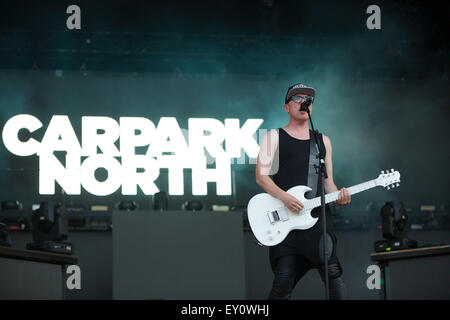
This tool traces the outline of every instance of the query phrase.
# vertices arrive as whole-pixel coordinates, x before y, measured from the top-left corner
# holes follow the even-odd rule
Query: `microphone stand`
[[[321,213],[323,232],[323,251],[325,286],[325,299],[330,300],[329,293],[328,265],[327,235],[326,224],[325,201],[324,179],[328,178],[326,170],[325,163],[324,155],[321,148],[319,148],[318,132],[314,128],[309,108],[310,103],[302,103],[300,110],[307,112],[309,117],[317,152],[318,152],[319,162],[319,166],[315,165],[316,171],[319,175],[320,182],[321,188],[320,187],[321,203]]]

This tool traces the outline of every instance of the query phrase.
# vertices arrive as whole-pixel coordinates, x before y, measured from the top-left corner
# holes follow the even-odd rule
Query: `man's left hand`
[[[343,206],[349,204],[351,201],[351,196],[347,189],[346,188],[342,188],[338,196],[338,200],[334,202],[338,205]]]

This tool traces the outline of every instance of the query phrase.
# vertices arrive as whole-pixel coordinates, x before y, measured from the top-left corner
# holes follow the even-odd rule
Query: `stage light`
[[[51,202],[41,202],[39,209],[32,212],[32,234],[33,242],[27,244],[27,249],[34,250],[39,250],[67,254],[73,254],[73,244],[61,240],[67,240],[68,234],[68,217],[64,206]]]
[[[407,238],[407,222],[408,218],[403,202],[394,201],[392,202],[388,202],[382,207],[380,212],[382,223],[382,234],[385,239],[403,238]]]
[[[193,200],[195,201],[189,201],[185,202],[182,206],[182,209],[188,211],[200,211],[203,209],[203,205],[202,202]]]
[[[376,252],[390,251],[417,247],[417,241],[408,239],[408,231],[407,225],[408,217],[403,202],[399,201],[391,201],[386,203],[381,209],[380,212],[382,227],[382,232],[383,240],[375,241],[374,246]]]
[[[4,210],[22,210],[23,206],[22,205],[19,201],[7,200],[5,200],[1,202],[1,209]]]
[[[117,209],[121,210],[122,211],[134,211],[139,206],[133,201],[122,201],[117,204]]]
[[[5,200],[1,202],[1,206],[0,217],[2,219],[2,223],[6,225],[9,230],[29,230],[29,219],[25,215],[23,211],[23,205],[18,201],[9,200]]]

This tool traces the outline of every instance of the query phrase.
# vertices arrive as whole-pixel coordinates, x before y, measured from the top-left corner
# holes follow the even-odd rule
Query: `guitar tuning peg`
[[[390,190],[390,188],[391,187],[387,186],[387,190]]]
[[[394,169],[391,169],[391,172],[394,172]]]
[[[381,174],[384,174],[384,170],[381,170]]]
[[[398,183],[395,185],[398,187],[401,185]]]

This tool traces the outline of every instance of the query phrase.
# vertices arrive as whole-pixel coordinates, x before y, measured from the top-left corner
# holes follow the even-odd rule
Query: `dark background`
[[[412,221],[424,227],[445,228],[448,214],[449,112],[449,80],[448,9],[444,2],[402,1],[344,1],[233,1],[224,2],[202,1],[179,2],[119,1],[25,1],[3,2],[0,6],[0,123],[2,128],[7,120],[16,114],[29,113],[40,119],[45,125],[33,135],[40,141],[52,116],[58,114],[68,115],[80,141],[82,116],[109,116],[117,120],[123,116],[145,116],[157,124],[161,116],[174,116],[185,129],[188,117],[239,118],[242,124],[247,118],[264,118],[263,129],[277,128],[285,125],[289,119],[282,109],[286,88],[294,83],[304,82],[318,89],[312,116],[318,129],[332,139],[334,178],[338,187],[349,186],[375,178],[381,170],[394,168],[401,173],[401,188],[388,191],[379,189],[356,195],[349,206],[337,209],[334,217],[337,228],[363,230],[361,220],[372,221],[364,226],[377,230],[379,207],[387,200],[401,200],[407,205]],[[28,213],[32,204],[57,198],[38,194],[38,156],[18,157],[8,152],[2,143],[0,147],[0,200],[20,200]],[[210,183],[207,197],[193,197],[190,188],[190,171],[185,172],[185,195],[169,197],[169,209],[179,209],[184,201],[196,198],[204,202],[207,208],[214,204],[226,204],[243,208],[253,195],[262,191],[254,182],[254,165],[232,165],[237,189],[231,197],[215,196],[215,185]],[[93,197],[83,190],[81,195],[67,197],[70,205],[108,204],[112,207],[122,200],[135,200],[143,211],[150,208],[151,198],[138,189],[138,196],[122,196],[119,191],[107,197]],[[81,7],[81,30],[67,30],[65,9],[73,3]],[[381,30],[368,30],[366,8],[375,3],[381,8]],[[167,173],[163,169],[156,183],[162,191],[167,191]],[[419,210],[422,204],[436,205],[435,212],[425,214]]]

